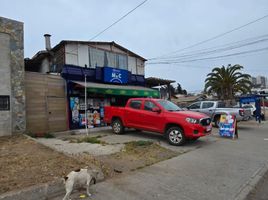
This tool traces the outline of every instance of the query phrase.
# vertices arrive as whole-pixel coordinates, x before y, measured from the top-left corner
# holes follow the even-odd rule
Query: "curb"
[[[239,192],[235,195],[233,199],[236,200],[245,200],[252,190],[254,190],[257,185],[262,179],[266,172],[268,172],[268,161],[265,163],[257,170],[253,174],[246,183],[242,185],[239,189]]]
[[[36,186],[32,186],[21,190],[8,192],[0,195],[0,200],[37,200],[35,199],[42,200],[47,200],[52,198],[50,197],[54,197],[58,195],[64,194],[65,191],[64,186],[62,182],[62,180],[58,179],[58,180],[43,184]]]

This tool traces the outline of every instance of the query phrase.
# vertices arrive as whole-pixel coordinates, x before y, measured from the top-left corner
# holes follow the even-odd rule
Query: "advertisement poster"
[[[70,105],[72,116],[72,121],[74,124],[79,123],[79,98],[77,97],[70,97]]]
[[[221,115],[219,126],[219,132],[220,136],[227,137],[229,137],[234,138],[236,129],[236,121],[235,116],[229,115]]]
[[[79,122],[80,126],[85,126],[86,121],[85,118],[85,114],[79,114],[80,124]]]

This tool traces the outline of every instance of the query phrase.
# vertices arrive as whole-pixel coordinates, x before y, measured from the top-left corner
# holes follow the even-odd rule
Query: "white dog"
[[[64,177],[65,188],[66,190],[66,194],[63,199],[64,200],[70,200],[70,195],[73,190],[75,185],[84,186],[86,186],[88,196],[92,196],[91,195],[89,192],[89,186],[92,184],[96,184],[96,182],[97,176],[99,172],[97,170],[83,169],[79,169],[69,173],[66,177]]]

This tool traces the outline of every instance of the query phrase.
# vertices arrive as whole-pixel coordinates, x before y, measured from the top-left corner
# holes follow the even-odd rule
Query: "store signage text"
[[[128,74],[129,72],[127,70],[117,69],[109,67],[104,67],[104,71],[103,69],[104,75],[104,82],[112,83],[116,83],[123,84],[128,82]]]

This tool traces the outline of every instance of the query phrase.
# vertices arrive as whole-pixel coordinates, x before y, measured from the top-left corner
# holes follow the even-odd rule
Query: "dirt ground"
[[[88,166],[91,168],[98,168],[102,170],[105,178],[110,178],[117,175],[122,175],[127,172],[136,170],[153,164],[154,163],[171,158],[180,154],[164,148],[154,143],[149,143],[141,141],[139,142],[128,143],[122,151],[114,154],[103,156],[99,156],[95,157],[89,154],[85,153],[71,157],[55,151],[49,148],[37,143],[33,140],[21,135],[20,136],[4,137],[0,137],[0,194],[10,191],[19,189],[51,181],[67,175],[70,171]]]
[[[85,163],[66,156],[60,153],[54,151],[44,146],[39,144],[34,141],[23,136],[14,136],[10,137],[1,137],[0,140],[0,194],[6,192],[13,190],[20,189],[26,187],[48,182],[64,176],[73,169],[78,168],[76,169],[87,166]]]

